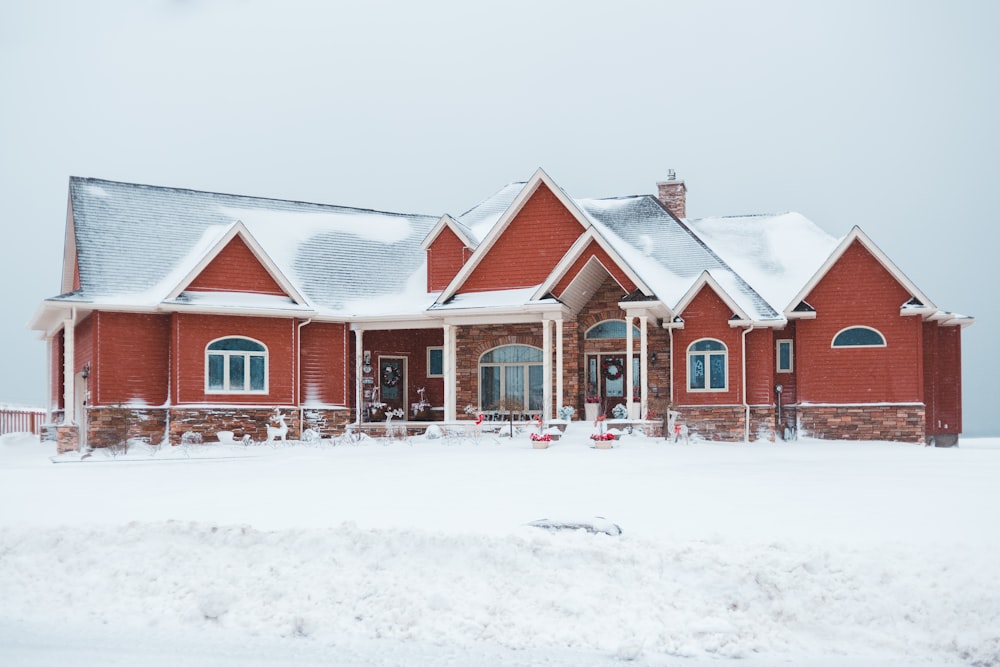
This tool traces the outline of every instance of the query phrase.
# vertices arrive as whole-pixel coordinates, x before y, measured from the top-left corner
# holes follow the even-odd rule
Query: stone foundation
[[[795,405],[798,416],[798,430],[800,435],[824,439],[863,440],[884,440],[923,443],[925,438],[925,409],[923,405],[877,405],[823,406]]]
[[[705,440],[720,441],[744,441],[744,429],[745,409],[741,406],[726,406],[678,406],[674,408],[680,413],[677,423],[688,427],[690,437],[697,437]]]
[[[217,441],[217,431],[233,431],[235,441],[239,441],[246,435],[250,435],[251,439],[258,442],[267,440],[267,427],[275,413],[275,407],[233,407],[196,408],[174,408],[170,410],[169,421],[169,442],[174,445],[179,444],[185,433],[197,433],[201,435],[204,442]],[[296,439],[300,438],[299,409],[285,406],[279,408],[288,426],[287,439]]]
[[[307,408],[303,412],[302,428],[315,430],[323,438],[328,438],[343,433],[346,424],[352,421],[352,411],[348,409]]]
[[[99,448],[119,445],[133,439],[140,439],[151,444],[159,444],[163,441],[166,430],[166,411],[162,409],[153,409],[122,407],[96,407],[87,409],[87,447]]]

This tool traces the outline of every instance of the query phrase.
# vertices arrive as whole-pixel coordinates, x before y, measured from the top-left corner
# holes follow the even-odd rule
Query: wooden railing
[[[0,435],[11,433],[25,432],[40,435],[42,427],[46,420],[45,410],[40,408],[28,408],[5,406],[0,406]]]

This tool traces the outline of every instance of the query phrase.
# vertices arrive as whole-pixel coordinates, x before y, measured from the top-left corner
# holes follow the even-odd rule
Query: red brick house
[[[540,169],[529,181],[508,185],[460,216],[422,216],[71,177],[61,295],[45,300],[31,323],[49,342],[51,402],[64,449],[139,436],[178,443],[184,433],[228,430],[263,439],[269,415],[284,413],[293,437],[308,427],[328,436],[349,421],[362,422],[395,409],[398,419],[457,421],[479,414],[556,417],[561,406],[609,413],[620,403],[633,419],[659,423],[668,410],[704,438],[738,440],[802,433],[818,437],[954,442],[961,431],[961,330],[974,320],[938,309],[858,227],[836,240],[798,214],[686,220],[684,182],[673,178],[658,184],[658,193],[600,200],[571,198]]]

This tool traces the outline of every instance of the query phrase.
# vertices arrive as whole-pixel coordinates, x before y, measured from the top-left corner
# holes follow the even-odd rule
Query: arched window
[[[508,410],[523,412],[541,410],[543,406],[543,353],[541,349],[524,345],[507,345],[490,350],[482,355],[479,362],[480,386],[480,407],[484,410],[497,410],[502,406]]]
[[[872,328],[864,326],[856,326],[843,329],[834,336],[832,343],[832,347],[886,347],[886,341],[883,335],[878,331]]]
[[[210,342],[206,348],[206,393],[267,393],[268,379],[267,348],[261,343],[251,339],[239,337],[227,337]]]
[[[712,339],[701,339],[692,343],[688,348],[688,391],[723,391],[727,389],[728,365],[728,355],[726,346],[720,341]]]
[[[605,320],[588,329],[585,335],[585,339],[626,339],[626,324],[624,320]],[[641,334],[638,328],[633,325],[633,339],[638,340]]]

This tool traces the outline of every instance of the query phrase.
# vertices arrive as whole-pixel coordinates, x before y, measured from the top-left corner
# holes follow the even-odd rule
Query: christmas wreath
[[[387,365],[383,368],[382,377],[382,385],[388,387],[393,387],[397,386],[400,380],[400,374],[397,366]]]
[[[602,362],[602,368],[606,378],[610,380],[616,380],[622,377],[622,361],[618,358],[605,358]]]

